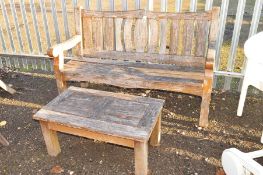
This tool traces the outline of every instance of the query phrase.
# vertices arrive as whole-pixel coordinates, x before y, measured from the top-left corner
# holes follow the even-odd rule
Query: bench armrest
[[[63,52],[70,49],[74,47],[79,43],[80,43],[82,39],[81,36],[82,35],[76,35],[74,36],[70,39],[62,43],[55,45],[48,49],[48,50],[47,54],[52,58],[59,57],[62,53],[63,55]]]
[[[205,68],[208,69],[213,70],[214,67],[215,57],[216,52],[214,48],[208,48],[207,56],[205,64]]]

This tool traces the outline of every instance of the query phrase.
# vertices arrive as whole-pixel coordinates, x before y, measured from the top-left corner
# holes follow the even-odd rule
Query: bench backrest
[[[218,7],[210,11],[202,12],[173,13],[153,12],[144,10],[126,11],[105,12],[81,10],[81,16],[78,24],[80,27],[76,30],[83,36],[82,47],[83,47],[82,54],[84,55],[104,57],[106,58],[115,55],[115,58],[127,59],[133,56],[135,59],[140,61],[140,55],[144,55],[143,59],[148,56],[147,60],[156,59],[160,55],[169,55],[166,57],[171,57],[171,55],[190,57],[206,57],[208,47],[209,43],[214,43],[216,39],[216,27],[211,27],[212,22],[218,18]]]

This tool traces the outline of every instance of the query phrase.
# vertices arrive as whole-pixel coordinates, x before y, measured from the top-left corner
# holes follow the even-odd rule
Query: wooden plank
[[[92,19],[90,18],[84,18],[86,19],[82,19],[83,21],[82,20],[83,41],[83,50],[84,54],[89,54],[93,52],[94,52],[93,38],[92,27]]]
[[[87,138],[92,139],[103,141],[109,143],[111,143],[128,147],[133,148],[134,148],[134,141],[133,141],[129,139],[113,136],[99,133],[90,131],[88,130],[76,128],[71,127],[57,124],[55,123],[49,123],[48,125],[49,129],[50,129],[61,132],[75,135]]]
[[[105,50],[112,51],[115,49],[114,46],[114,22],[113,18],[105,18],[103,19],[104,23],[104,29],[106,29],[102,32],[104,32],[104,44]]]
[[[148,173],[148,143],[146,142],[136,142],[136,140],[134,144],[135,160],[135,175],[147,175]]]
[[[170,40],[170,46],[169,53],[172,54],[176,54],[174,55],[178,54],[179,48],[179,42],[180,26],[180,21],[178,20],[173,20],[171,25]]]
[[[83,57],[83,59],[81,60],[76,60],[74,59],[68,62],[65,66],[71,69],[71,68],[78,67],[78,69],[86,69],[85,67],[81,67],[79,66],[88,64],[92,63],[97,64],[102,64],[116,66],[121,66],[141,68],[154,69],[155,69],[163,71],[177,71],[195,73],[204,73],[204,69],[203,67],[195,66],[197,67],[187,65],[183,65],[163,64],[151,64],[140,62],[135,62],[116,60],[101,59],[95,58],[89,58]]]
[[[143,129],[135,127],[113,123],[108,123],[103,121],[80,117],[70,115],[70,114],[56,112],[48,110],[41,110],[35,114],[33,118],[37,120],[54,122],[58,124],[70,127],[82,129],[89,129],[89,131],[98,133],[105,134],[112,136],[123,137],[127,139],[142,141],[146,138],[148,138],[148,133]]]
[[[212,12],[210,11],[204,12],[186,13],[182,13],[162,12],[157,12],[142,10],[119,11],[113,11],[115,12],[109,11],[89,11],[85,10],[82,12],[82,16],[85,18],[86,17],[99,17],[122,18],[143,18],[160,20],[161,19],[166,19],[189,20],[211,20]]]
[[[148,36],[147,38],[148,34],[147,21],[146,19],[137,19],[135,23],[134,36],[134,42],[136,50],[136,52],[144,52],[147,44]]]
[[[192,20],[185,20],[184,23],[183,41],[183,53],[181,54],[186,55],[191,55],[192,53],[193,40],[194,30],[194,21]]]
[[[114,51],[110,52],[106,51],[108,52],[99,52],[90,54],[86,54],[84,58],[82,59],[86,60],[89,59],[85,57],[90,57],[108,59],[127,60],[135,62],[147,62],[151,63],[170,64],[183,65],[187,66],[198,67],[204,67],[205,59],[204,57],[183,56],[181,56],[164,54],[146,53],[126,52],[122,52]]]
[[[102,134],[139,141],[148,140],[155,124],[158,116],[163,106],[164,100],[136,96],[119,93],[115,93],[74,87],[71,87],[59,96],[53,100],[34,115],[33,118],[37,120],[49,122],[69,127],[87,130],[91,132],[96,132]],[[128,121],[137,120],[137,123],[141,121],[141,119],[149,120],[150,123],[145,123],[145,125],[139,126],[136,124],[132,125]],[[115,121],[126,120],[127,118],[127,122],[126,124]],[[104,114],[116,118],[105,118]]]
[[[133,23],[133,19],[125,19],[124,22],[124,41],[125,51],[130,52],[134,50],[133,38],[132,36],[133,30],[132,32],[133,28],[132,28],[134,24]]]
[[[197,21],[196,26],[196,33],[195,38],[196,36],[195,52],[195,56],[202,56],[204,57],[206,53],[205,52],[207,49],[207,43],[209,26],[207,25],[209,25],[207,21],[206,22],[204,21]]]
[[[105,64],[90,63],[84,62],[80,62],[75,65],[65,65],[64,75],[66,80],[79,81],[88,81],[93,83],[104,84],[109,84],[126,88],[136,88],[157,89],[175,91],[199,95],[202,93],[202,86],[203,80],[198,79],[202,79],[203,74],[189,73],[189,76],[185,71],[181,72],[176,72],[171,75],[172,72],[163,72],[159,70],[129,66]],[[191,79],[196,76],[197,80]],[[150,64],[145,64],[146,67]],[[162,75],[159,74],[162,73]]]
[[[51,131],[48,127],[48,123],[46,122],[40,121],[41,128],[44,139],[47,149],[49,155],[52,156],[57,156],[61,151],[57,135],[56,131],[52,130]]]
[[[93,18],[92,21],[92,32],[94,47],[96,51],[100,51],[103,50],[103,33],[102,18]]]
[[[160,54],[164,54],[166,53],[166,49],[167,41],[166,42],[167,38],[167,19],[161,19],[160,22],[160,38],[159,36],[160,42],[159,52]]]
[[[159,46],[158,39],[159,37],[158,24],[157,20],[151,19],[149,21],[149,35],[148,48],[148,52],[151,53],[155,53],[157,52],[158,44]]]
[[[115,21],[115,39],[116,51],[123,51],[124,47],[123,49],[122,38],[122,27],[123,19],[121,18],[116,18]]]

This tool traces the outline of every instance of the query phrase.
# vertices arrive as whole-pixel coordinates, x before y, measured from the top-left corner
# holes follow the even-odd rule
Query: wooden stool
[[[35,114],[33,118],[40,121],[42,131],[47,148],[48,154],[52,156],[56,156],[61,152],[56,132],[57,131],[61,132],[98,140],[129,147],[134,148],[135,154],[135,175],[146,175],[148,171],[148,141],[150,140],[150,145],[156,146],[160,144],[161,130],[161,111],[165,100],[156,99],[145,97],[141,97],[124,94],[101,91],[74,87],[70,87]]]

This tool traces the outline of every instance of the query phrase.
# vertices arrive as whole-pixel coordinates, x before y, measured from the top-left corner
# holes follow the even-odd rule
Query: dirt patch
[[[160,147],[149,147],[149,168],[152,174],[162,175],[171,174],[205,174],[203,175],[215,174],[216,170],[220,167],[220,159],[222,151],[227,148],[236,147],[243,151],[251,151],[263,148],[262,144],[260,144],[260,137],[262,129],[263,103],[262,94],[255,96],[249,96],[246,102],[243,117],[237,117],[236,112],[239,94],[214,91],[210,109],[210,123],[209,128],[202,130],[198,129],[197,124],[199,116],[201,99],[197,97],[176,93],[166,92],[162,91],[130,90],[106,86],[101,86],[90,84],[89,88],[147,96],[165,99],[166,101],[163,111],[162,126],[162,138]],[[0,128],[0,132],[9,140],[10,146],[6,147],[0,146],[0,174],[50,174],[51,169],[56,166],[63,168],[62,174],[133,174],[134,170],[134,163],[133,150],[122,147],[64,134],[59,134],[59,138],[62,150],[62,153],[57,157],[52,157],[48,156],[42,136],[39,124],[32,119],[32,115],[41,107],[57,96],[56,86],[54,76],[39,72],[34,74],[30,73],[9,73],[4,81],[11,84],[19,92],[14,95],[10,95],[0,89],[0,119],[8,122],[4,127]]]

